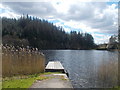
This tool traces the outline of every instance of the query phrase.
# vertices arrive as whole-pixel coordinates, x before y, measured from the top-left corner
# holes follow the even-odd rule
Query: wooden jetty
[[[48,75],[54,78],[52,78],[47,80],[46,80],[42,82],[39,82],[33,85],[31,88],[36,88],[37,85],[39,89],[40,88],[70,88],[70,90],[74,90],[72,85],[68,77],[69,77],[68,74],[60,62],[61,61],[52,61],[48,62],[48,63],[45,69],[46,72],[63,72],[61,73],[60,73],[56,74],[58,73],[54,74],[55,73]]]
[[[46,72],[59,72],[66,73],[64,68],[60,62],[61,61],[52,61],[48,62],[48,63],[45,69]]]

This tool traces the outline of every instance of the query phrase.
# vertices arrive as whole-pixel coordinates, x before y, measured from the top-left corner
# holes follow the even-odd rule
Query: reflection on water
[[[48,61],[52,61],[54,60],[61,61],[61,62],[64,67],[68,72],[69,74],[69,78],[70,78],[72,83],[75,88],[80,88],[80,87],[84,88],[88,88],[93,87],[91,88],[98,87],[112,87],[112,86],[117,84],[117,65],[118,59],[117,52],[102,51],[94,50],[43,50],[43,51],[45,55],[47,60],[46,63],[48,63]]]

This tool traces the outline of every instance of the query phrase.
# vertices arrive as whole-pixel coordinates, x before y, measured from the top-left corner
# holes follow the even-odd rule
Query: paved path
[[[44,75],[47,77],[51,77],[51,78],[41,81],[36,81],[36,83],[35,83],[29,88],[69,88],[73,89],[73,88],[70,81],[69,80],[66,74],[52,74],[48,75]]]

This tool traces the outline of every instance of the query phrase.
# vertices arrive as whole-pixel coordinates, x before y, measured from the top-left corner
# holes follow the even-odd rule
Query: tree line
[[[41,19],[29,16],[30,15],[22,16],[19,19],[11,18],[2,17],[2,38],[3,44],[12,45],[16,47],[20,46],[23,47],[29,46],[32,47],[40,49],[91,49],[95,47],[94,39],[91,34],[87,33],[78,32],[74,31],[69,32],[71,33],[66,33],[64,29],[62,27],[58,27],[52,23],[51,23],[44,19]]]

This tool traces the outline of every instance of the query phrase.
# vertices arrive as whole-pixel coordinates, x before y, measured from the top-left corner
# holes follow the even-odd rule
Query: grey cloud
[[[68,21],[71,20],[79,21],[84,20],[92,20],[90,19],[94,18],[94,16],[95,12],[94,12],[97,8],[97,11],[101,12],[101,14],[106,7],[105,3],[101,2],[100,3],[96,2],[88,2],[84,3],[86,2],[82,3],[81,2],[76,4],[71,5],[69,10],[67,14],[67,15],[62,14],[64,15],[61,14],[62,18]]]
[[[65,19],[69,21],[70,20],[80,21],[81,20],[86,20],[92,17],[93,17],[93,13],[90,11],[93,9],[93,5],[92,7],[91,3],[87,3],[87,6],[86,3],[79,3],[81,4],[77,4],[71,5],[71,6],[69,10],[67,15],[64,16],[66,16]],[[88,4],[89,7],[87,7]]]
[[[115,14],[110,13],[106,13],[103,11],[107,8],[108,8],[106,4],[104,3],[106,2],[96,2],[98,3],[94,2],[87,3],[89,2],[85,3],[84,2],[82,7],[81,4],[77,4],[73,5],[72,4],[69,10],[68,15],[64,15],[63,18],[68,21],[71,20],[78,21],[76,22],[81,22],[94,29],[98,29],[102,30],[100,32],[104,33],[108,33],[112,34],[113,33],[117,33],[117,28],[113,26],[114,22],[117,22],[117,19],[115,18]],[[104,15],[103,16],[102,18],[96,16],[96,11]]]
[[[114,28],[110,30],[101,30],[100,33],[102,32],[103,33],[112,34],[116,34],[114,35],[118,34],[118,30],[115,30]]]
[[[21,2],[3,2],[2,4],[5,6],[7,6],[13,10],[15,12],[19,13],[20,15],[21,11],[24,12],[25,12],[25,9],[28,9],[32,8],[34,4],[32,3],[26,2],[28,3],[24,2],[25,3]],[[26,11],[27,11],[28,10],[26,10]]]
[[[89,21],[87,22],[89,23],[85,22],[92,27],[93,28],[97,28],[95,29],[100,28],[104,28],[110,26],[114,24],[113,19],[112,19],[108,17],[104,17],[104,18],[99,20],[99,19],[94,20],[96,19],[91,20],[91,22]]]
[[[103,32],[105,31],[107,33],[112,33],[110,34],[115,33],[117,33],[117,26],[114,26],[114,22],[117,22],[117,19],[114,18],[114,15],[110,16],[108,15],[104,15],[103,19],[99,20],[101,21],[91,20],[93,21],[97,21],[93,23],[94,22],[89,22],[89,24],[87,25],[89,25],[93,28],[97,29],[101,29],[101,32],[105,33]],[[104,30],[108,30],[108,32],[107,32]]]
[[[8,3],[3,3],[3,5],[10,7],[15,13],[20,14],[22,15],[23,13],[26,14],[34,15],[40,17],[44,18],[45,17],[50,15],[54,15],[55,12],[56,14],[56,9],[53,7],[51,3],[45,2],[10,2]]]

